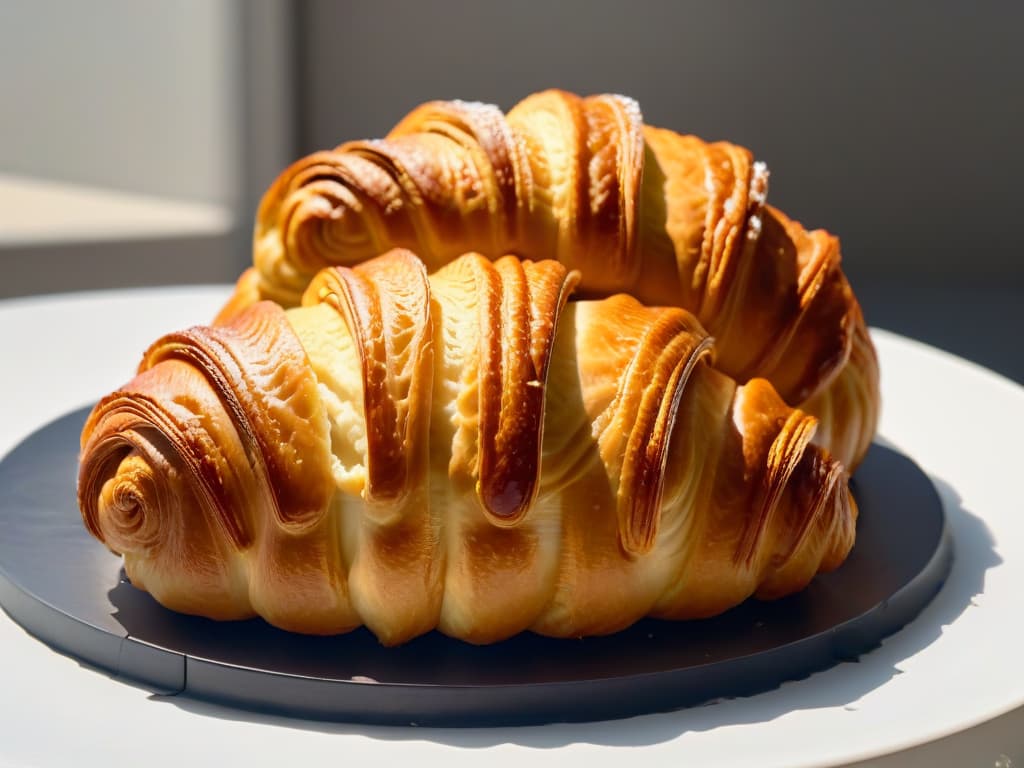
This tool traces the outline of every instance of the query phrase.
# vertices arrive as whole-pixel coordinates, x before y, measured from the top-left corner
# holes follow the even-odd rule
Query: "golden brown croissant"
[[[433,628],[475,643],[493,642],[524,630],[563,637],[614,632],[647,615],[675,618],[715,615],[754,594],[774,598],[802,588],[817,572],[839,566],[853,543],[856,513],[843,466],[811,442],[816,419],[786,406],[765,379],[739,385],[708,364],[713,344],[694,316],[678,308],[647,308],[629,296],[566,303],[579,276],[558,263],[463,255],[428,278],[421,261],[398,249],[353,269],[325,269],[310,283],[300,307],[285,311],[273,302],[255,303],[224,324],[170,334],[148,349],[135,379],[97,404],[83,431],[79,499],[87,529],[124,557],[130,579],[169,608],[225,620],[258,615],[287,630],[336,634],[365,623],[385,644],[400,643]]]
[[[620,96],[579,97],[558,90],[529,96],[505,116],[495,107],[478,103],[432,102],[415,109],[382,141],[358,141],[311,155],[288,168],[267,191],[258,210],[254,239],[255,267],[244,275],[225,317],[260,298],[295,307],[312,276],[327,265],[353,265],[396,246],[415,250],[432,271],[464,252],[476,251],[493,258],[509,253],[536,260],[553,258],[582,273],[581,294],[592,297],[628,292],[645,304],[683,307],[693,312],[716,341],[716,366],[738,381],[767,377],[786,401],[817,415],[823,425],[817,439],[849,466],[856,466],[873,437],[878,417],[878,368],[861,310],[841,270],[838,240],[823,231],[808,232],[765,203],[768,171],[745,149],[725,142],[713,143],[644,125],[636,102]]]

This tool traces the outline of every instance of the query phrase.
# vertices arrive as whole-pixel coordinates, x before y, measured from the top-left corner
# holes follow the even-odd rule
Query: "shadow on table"
[[[974,607],[974,597],[982,592],[986,570],[1002,562],[993,549],[994,542],[984,522],[963,507],[958,492],[942,480],[932,478],[941,498],[953,538],[954,564],[946,584],[918,618],[884,642],[862,661],[844,662],[801,681],[788,682],[776,689],[756,696],[715,702],[683,710],[616,721],[524,727],[450,729],[359,725],[290,718],[235,709],[183,696],[152,695],[153,700],[171,704],[199,716],[258,723],[333,734],[358,734],[382,740],[423,740],[464,748],[483,748],[508,743],[543,749],[579,743],[613,746],[639,746],[667,742],[686,732],[710,730],[721,726],[770,721],[796,710],[837,707],[856,709],[858,700],[902,673],[898,664],[932,644],[960,615]]]

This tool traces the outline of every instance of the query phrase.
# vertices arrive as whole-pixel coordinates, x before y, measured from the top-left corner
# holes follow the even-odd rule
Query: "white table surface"
[[[917,620],[856,663],[847,663],[760,695],[677,712],[604,723],[511,729],[441,730],[356,726],[261,716],[181,697],[161,697],[111,678],[48,649],[0,612],[0,765],[41,766],[145,764],[151,766],[242,764],[249,766],[414,761],[417,766],[560,765],[587,761],[590,766],[620,765],[623,759],[641,759],[645,765],[756,766],[834,766],[877,757],[884,764],[918,765],[921,745],[946,737],[941,754],[972,754],[971,766],[1024,766],[1024,599],[1024,511],[1019,482],[1024,473],[1024,389],[977,366],[890,333],[874,331],[883,370],[882,438],[908,454],[930,474],[940,493],[952,527],[957,560],[945,588]],[[44,423],[98,398],[125,381],[147,345],[163,332],[205,321],[226,297],[227,287],[192,287],[56,296],[0,302],[0,456]],[[996,732],[974,727],[1003,715]],[[908,749],[903,762],[886,762],[883,756]]]

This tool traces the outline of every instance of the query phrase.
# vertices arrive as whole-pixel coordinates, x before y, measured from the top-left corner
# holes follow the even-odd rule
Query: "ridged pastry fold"
[[[148,349],[135,379],[97,404],[83,431],[79,499],[86,527],[124,558],[129,579],[171,609],[223,619],[258,615],[287,630],[331,635],[364,624],[386,644],[398,644],[434,628],[473,643],[494,642],[527,629],[561,638],[614,632],[647,615],[686,619],[716,614],[751,596],[776,597],[801,589],[817,572],[838,567],[853,544],[856,514],[843,464],[813,442],[818,419],[788,406],[765,378],[739,384],[712,365],[719,350],[696,316],[678,307],[649,307],[622,293],[603,300],[567,301],[581,276],[560,262],[463,254],[431,273],[409,252],[398,249],[353,267],[327,267],[308,281],[298,306],[287,311],[267,300],[237,308],[223,323],[168,335]]]
[[[877,426],[879,404],[877,360],[858,303],[842,270],[838,239],[821,230],[809,232],[766,202],[769,170],[744,148],[725,142],[710,142],[644,124],[636,101],[616,94],[584,97],[551,89],[527,97],[505,115],[493,105],[455,101],[426,103],[410,112],[384,139],[350,142],[303,158],[286,169],[265,193],[256,216],[253,268],[243,276],[224,317],[261,298],[296,307],[312,276],[325,266],[353,266],[397,246],[415,251],[432,271],[471,250],[493,259],[511,253],[532,260],[555,259],[580,273],[579,294],[592,299],[626,291],[645,304],[683,307],[693,313],[716,341],[716,366],[738,382],[767,377],[786,402],[815,414],[823,425],[816,438],[851,468],[862,459]]]

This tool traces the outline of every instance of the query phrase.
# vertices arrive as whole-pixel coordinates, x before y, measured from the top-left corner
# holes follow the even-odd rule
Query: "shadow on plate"
[[[783,683],[780,687],[751,697],[721,700],[681,710],[614,721],[497,728],[432,728],[361,725],[293,718],[232,708],[182,695],[166,696],[154,694],[152,700],[172,705],[199,716],[258,723],[333,734],[359,734],[382,740],[426,740],[462,748],[483,748],[510,743],[536,748],[556,748],[577,742],[608,746],[643,746],[669,741],[688,731],[703,731],[729,725],[770,721],[795,710],[838,707],[856,708],[856,701],[900,674],[899,663],[928,647],[940,637],[944,628],[973,607],[974,598],[983,591],[985,572],[1001,562],[993,547],[995,543],[983,521],[964,508],[956,491],[947,483],[933,476],[932,480],[942,501],[953,540],[955,555],[952,571],[939,593],[917,618],[864,657],[845,662],[801,680]]]

